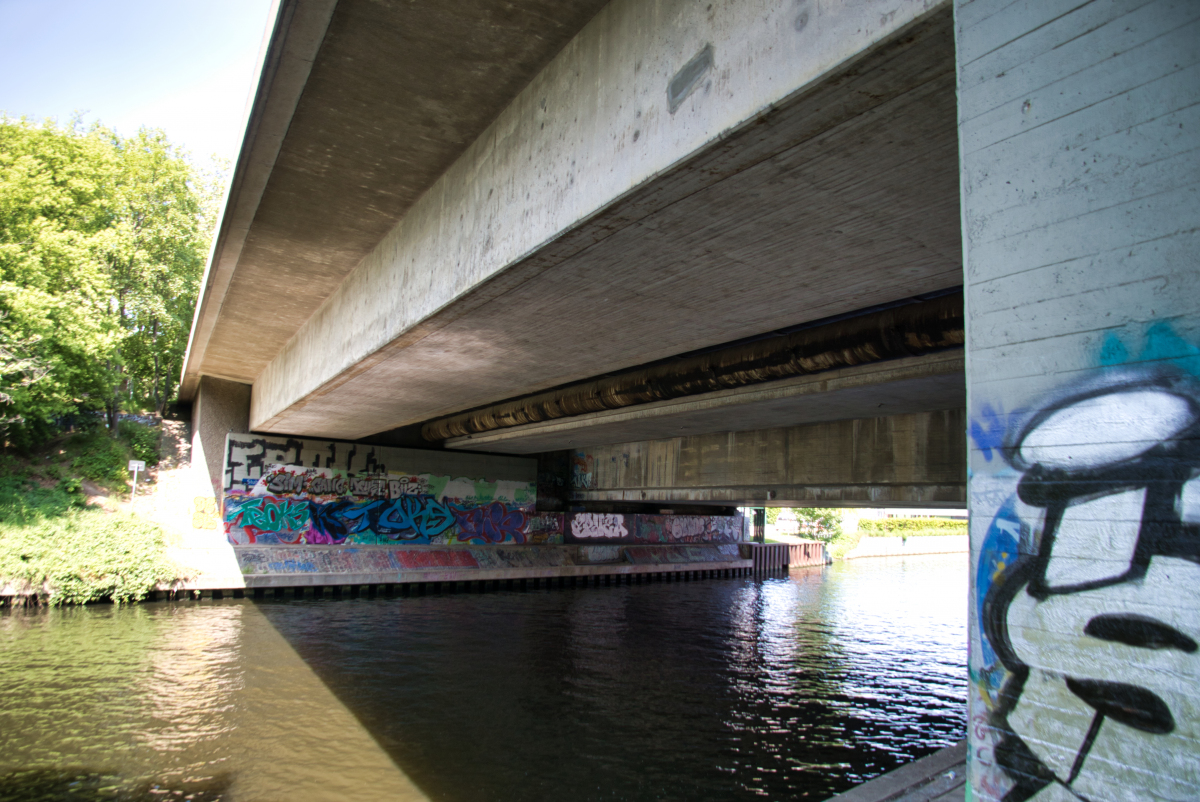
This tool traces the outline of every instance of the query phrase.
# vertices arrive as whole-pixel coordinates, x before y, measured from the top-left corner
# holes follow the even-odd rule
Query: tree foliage
[[[798,521],[801,533],[814,537],[827,539],[838,536],[842,530],[842,517],[841,510],[836,508],[796,508],[794,512]]]
[[[6,440],[26,447],[46,436],[56,420],[76,413],[104,410],[113,424],[120,408],[162,408],[175,393],[216,208],[216,180],[198,173],[160,131],[145,129],[127,139],[97,124],[85,130],[74,124],[65,127],[0,117],[0,350],[0,412],[7,422]]]

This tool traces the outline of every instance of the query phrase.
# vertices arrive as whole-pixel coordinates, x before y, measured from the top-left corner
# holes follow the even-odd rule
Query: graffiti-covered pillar
[[[1200,327],[1200,136],[1200,4],[1193,2],[1012,2],[1008,0],[955,0],[967,323],[972,565],[970,670],[970,789],[975,800],[1200,800]]]

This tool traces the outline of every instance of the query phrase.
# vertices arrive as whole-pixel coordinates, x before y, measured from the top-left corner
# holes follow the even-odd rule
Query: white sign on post
[[[128,465],[129,470],[133,471],[133,485],[131,493],[131,507],[136,493],[136,486],[138,474],[141,471],[145,471],[145,462],[140,460],[129,460]]]

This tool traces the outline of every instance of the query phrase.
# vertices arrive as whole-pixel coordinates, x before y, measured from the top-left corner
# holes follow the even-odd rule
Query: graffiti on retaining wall
[[[998,450],[1016,491],[1000,501],[976,558],[975,601],[980,630],[971,668],[977,712],[973,743],[977,789],[1007,802],[1111,798],[1112,788],[1137,789],[1142,798],[1183,799],[1200,795],[1200,764],[1195,759],[1195,745],[1200,739],[1200,649],[1200,385],[1190,375],[1162,364],[1147,369],[1111,369],[1021,414],[1003,417],[993,409],[971,431],[986,462]],[[999,779],[987,769],[999,767]]]
[[[249,576],[279,574],[392,574],[398,578],[419,579],[422,573],[452,570],[522,570],[552,568],[575,565],[584,566],[631,564],[644,565],[670,565],[726,562],[739,559],[737,544],[711,544],[638,547],[616,545],[543,548],[537,545],[502,548],[463,547],[447,548],[366,548],[348,547],[302,550],[280,546],[249,546],[235,550],[242,574]]]
[[[636,564],[658,565],[732,561],[739,559],[737,544],[722,544],[715,546],[683,545],[669,546],[661,546],[628,550],[629,561]]]
[[[228,539],[235,545],[276,544],[342,545],[433,544],[562,543],[562,515],[536,513],[536,487],[533,481],[488,480],[423,473],[395,463],[402,458],[413,459],[412,452],[352,444],[244,435],[229,435],[226,448],[225,495],[221,516]]]
[[[567,514],[564,529],[566,542],[579,543],[614,542],[633,544],[732,543],[741,539],[742,519],[741,515],[723,516],[612,514],[575,512]]]
[[[573,513],[568,516],[569,520],[569,536],[571,540],[578,542],[585,542],[598,539],[603,540],[626,540],[629,536],[629,532],[625,524],[625,516],[618,514],[584,513]]]

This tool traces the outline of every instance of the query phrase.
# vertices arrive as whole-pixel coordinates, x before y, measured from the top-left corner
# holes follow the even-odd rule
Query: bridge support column
[[[1196,214],[1200,183],[1200,17],[1195,3],[1012,3],[1008,0],[955,0],[967,321],[972,561],[970,603],[970,780],[974,800],[1173,799],[1200,798],[1200,772],[1195,756],[1200,723],[1200,540],[1192,526],[1200,515],[1200,366],[1200,279]]]

